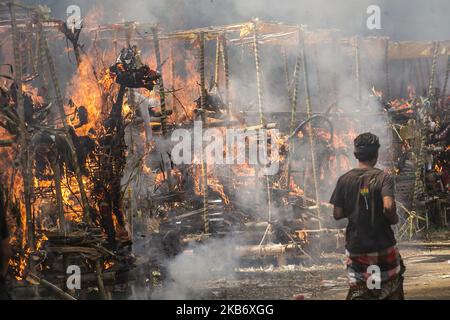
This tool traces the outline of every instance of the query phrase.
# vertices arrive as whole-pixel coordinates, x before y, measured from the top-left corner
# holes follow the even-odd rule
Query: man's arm
[[[343,208],[336,206],[334,206],[333,211],[333,215],[334,219],[339,220],[343,219],[344,217],[345,219],[345,216]]]
[[[343,191],[341,178],[339,178],[336,184],[336,186],[333,192],[331,197],[330,202],[334,206],[333,211],[333,215],[334,219],[339,220],[345,218],[344,207],[345,201]]]
[[[397,224],[399,220],[396,209],[395,196],[395,185],[394,180],[392,175],[387,175],[383,181],[381,193],[383,201],[383,213],[391,225]]]
[[[383,205],[384,209],[383,212],[386,218],[387,218],[391,225],[394,225],[398,223],[399,219],[397,213],[395,201],[394,197],[388,196],[384,196],[383,199]]]

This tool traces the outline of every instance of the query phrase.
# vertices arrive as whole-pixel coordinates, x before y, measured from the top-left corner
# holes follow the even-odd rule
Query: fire
[[[297,235],[299,239],[303,242],[307,243],[308,241],[308,235],[307,231],[303,230],[297,230]]]
[[[111,88],[115,82],[116,78],[115,74],[112,73],[108,70],[104,70],[102,73],[105,75],[97,82],[101,85],[105,92],[109,92]]]
[[[304,195],[304,191],[296,184],[293,177],[291,177],[289,186],[290,188],[290,194],[293,195]]]
[[[108,270],[112,268],[114,266],[114,262],[112,261],[105,261],[103,264],[103,268],[104,270]]]
[[[155,182],[156,186],[160,186],[166,179],[165,174],[163,171],[161,171],[157,173],[155,177]]]
[[[165,86],[176,91],[171,95],[172,103],[176,109],[169,118],[173,122],[184,122],[191,121],[194,116],[194,110],[196,106],[195,101],[200,95],[200,88],[197,84],[200,82],[198,70],[197,71],[198,62],[192,51],[188,51],[186,55],[174,55],[170,56],[168,61],[165,65],[165,70],[163,70],[163,74],[171,74],[170,66],[173,66],[177,68],[177,72],[170,77],[170,82],[165,82]]]
[[[219,183],[219,181],[212,175],[208,177],[208,186],[213,190],[218,193],[226,205],[230,204],[230,200],[224,191],[224,187],[223,184]]]
[[[38,94],[38,89],[33,87],[29,84],[22,84],[22,90],[23,92],[31,97],[33,104],[40,106],[44,104],[44,98]]]
[[[70,98],[78,107],[83,106],[87,109],[89,120],[89,125],[82,126],[76,130],[77,134],[82,135],[86,135],[91,127],[97,127],[101,118],[102,110],[104,103],[103,94],[101,90],[101,85],[107,86],[106,80],[96,80],[93,71],[94,71],[89,59],[85,58],[82,61],[76,73],[71,80],[67,91]],[[74,111],[68,106],[66,106],[66,114],[71,115]]]

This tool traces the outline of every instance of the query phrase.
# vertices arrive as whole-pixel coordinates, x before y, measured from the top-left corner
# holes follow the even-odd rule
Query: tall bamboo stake
[[[307,126],[309,131],[308,138],[310,148],[312,167],[312,171],[314,187],[316,206],[317,207],[316,211],[318,218],[319,224],[319,228],[321,228],[321,222],[320,218],[321,214],[320,209],[320,200],[318,186],[316,160],[315,146],[314,146],[312,126],[310,121]],[[309,119],[312,115],[311,101],[308,76],[308,72],[306,56],[306,51],[304,39],[304,34],[301,28],[300,38],[301,52],[301,59],[303,63],[303,71],[305,90],[307,115]]]
[[[159,39],[158,34],[158,29],[155,27],[152,28],[153,41],[155,52],[157,66],[157,70],[161,76],[159,83],[159,91],[161,111],[161,128],[164,137],[167,133],[167,121],[166,102],[165,95],[163,78],[162,71],[162,65],[160,47]]]
[[[420,140],[417,152],[418,155],[416,163],[414,188],[412,200],[412,205],[413,209],[418,215],[422,215],[422,210],[419,210],[420,203],[419,198],[425,193],[425,188],[423,178],[424,160],[426,156],[426,151],[425,150],[427,139],[426,127],[426,123],[419,122],[418,127],[420,134]]]
[[[27,51],[25,47],[26,47],[29,41],[24,33],[20,33],[18,32],[17,34],[19,41],[22,45],[20,46],[22,47],[20,51],[19,51],[21,56],[20,58],[22,71],[22,75],[27,74]]]
[[[56,68],[48,46],[47,38],[43,29],[41,16],[38,12],[38,25],[42,49],[42,51],[45,55],[47,62],[51,79],[55,93],[56,103],[61,121],[63,125],[69,147],[77,181],[81,197],[84,216],[84,220],[89,224],[91,223],[90,211],[90,207],[83,181],[82,175],[77,156],[69,125],[67,124],[62,95],[57,76]]]
[[[258,107],[260,119],[260,125],[264,128],[266,123],[263,112],[263,94],[261,69],[260,64],[260,60],[259,39],[257,27],[257,21],[253,21],[253,44],[255,60],[256,75],[257,85]],[[271,186],[270,181],[268,176],[266,174],[266,187],[268,202],[268,221],[271,221],[272,217],[272,213]],[[270,223],[268,227],[260,244],[264,241],[266,235],[270,229]],[[263,141],[262,143],[267,144],[267,141]]]
[[[227,43],[226,34],[225,32],[220,36],[221,46],[221,50],[222,60],[224,79],[225,89],[224,87],[225,93],[224,92],[226,108],[227,118],[227,128],[231,120],[231,112],[230,89],[230,85],[229,76],[230,78],[229,69],[228,47]],[[232,183],[232,169],[231,165],[228,165],[226,173],[228,183]],[[233,152],[231,149],[226,152]]]
[[[217,90],[219,90],[219,83],[220,73],[219,75],[220,69],[220,61],[221,43],[220,36],[217,36],[216,42],[216,46],[215,65],[214,82],[214,86],[215,84]]]
[[[63,199],[61,185],[61,176],[60,169],[59,165],[56,160],[57,159],[56,148],[55,149],[55,157],[51,160],[51,164],[54,177],[55,187],[57,206],[59,221],[58,227],[61,232],[64,233],[67,231],[67,227],[64,212]]]
[[[428,94],[430,99],[432,100],[436,98],[435,96],[435,92],[434,88],[435,84],[435,80],[437,71],[437,64],[439,49],[439,42],[435,42],[434,45],[433,55],[431,69],[429,81],[428,90]]]
[[[200,87],[201,93],[200,97],[201,101],[201,108],[200,112],[202,121],[204,126],[208,125],[207,124],[206,107],[206,93],[205,70],[205,37],[203,32],[199,32],[199,61],[200,83]],[[202,140],[201,157],[202,186],[203,200],[203,209],[204,231],[206,234],[210,233],[210,223],[208,209],[208,185],[207,168],[206,157],[203,146],[203,142]]]
[[[226,34],[223,34],[221,37],[222,45],[221,43],[223,66],[224,70],[225,82],[225,100],[227,108],[228,121],[229,119],[230,121],[231,111],[230,91],[229,82],[229,66],[228,51],[228,47],[227,43]]]
[[[102,267],[99,260],[96,260],[95,264],[97,281],[99,291],[100,295],[103,300],[110,300],[106,289],[104,285]]]
[[[431,57],[432,58],[425,58],[424,61],[425,66],[424,66],[426,74],[427,80],[429,80],[431,75],[431,66],[433,58],[433,54]],[[433,50],[434,52],[434,49]]]
[[[134,242],[134,227],[133,214],[138,211],[137,210],[137,203],[136,198],[137,198],[135,194],[134,185],[130,183],[129,187],[128,188],[128,196],[130,203],[130,208],[128,212],[128,217],[127,217],[129,229],[129,235],[130,239]]]
[[[299,42],[298,55],[296,61],[293,77],[293,83],[292,94],[290,94],[291,110],[290,134],[291,137],[293,133],[295,128],[297,108],[298,89],[299,83],[300,73],[300,69],[302,54],[300,46],[300,38],[298,44]],[[287,189],[290,189],[290,184],[292,165],[292,158],[294,151],[294,146],[293,139],[290,139],[289,144],[288,170],[287,175]]]
[[[31,202],[32,192],[32,176],[29,149],[29,138],[26,126],[24,103],[22,88],[22,64],[19,46],[19,38],[17,26],[15,1],[14,0],[9,3],[9,8],[11,19],[12,42],[14,51],[15,77],[15,82],[17,86],[17,109],[20,121],[19,123],[20,155],[20,160],[23,170],[24,196],[26,220],[26,236],[28,245],[30,248],[34,248],[34,237],[33,218]]]
[[[39,73],[38,67],[39,59],[39,53],[40,55],[39,48],[40,48],[39,43],[39,36],[40,35],[36,34],[34,40],[35,38],[35,47],[33,55],[33,64],[34,62],[33,68],[33,72],[35,73]]]
[[[253,44],[255,60],[256,74],[257,93],[258,105],[258,109],[260,117],[260,124],[264,126],[265,122],[262,106],[263,106],[263,98],[261,73],[260,62],[260,52],[258,38],[257,23],[256,20],[253,24]]]
[[[136,109],[135,98],[134,89],[130,88],[129,87],[127,91],[128,95],[127,97],[128,99],[128,105],[134,110]],[[134,152],[134,147],[133,130],[132,125],[128,126],[129,146],[130,154],[133,155],[135,151]],[[127,48],[131,46],[131,38],[134,29],[132,24],[131,23],[125,31],[126,41]]]

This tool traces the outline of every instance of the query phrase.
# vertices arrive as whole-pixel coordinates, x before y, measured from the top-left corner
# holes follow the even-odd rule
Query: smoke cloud
[[[239,264],[239,258],[234,249],[237,242],[237,238],[228,237],[220,239],[212,239],[204,244],[196,244],[192,245],[168,263],[167,269],[168,273],[168,278],[163,289],[155,291],[152,298],[157,299],[196,299],[209,281],[224,280],[233,280],[236,275],[235,271]]]
[[[450,2],[446,0],[413,1],[409,0],[346,0],[342,1],[324,0],[283,0],[275,3],[269,0],[164,0],[134,0],[130,1],[110,0],[26,0],[25,3],[38,4],[46,4],[51,8],[55,17],[64,19],[67,6],[75,4],[80,6],[85,14],[96,5],[102,5],[108,9],[100,23],[125,20],[148,22],[157,22],[169,29],[174,29],[226,24],[245,21],[255,17],[266,20],[277,20],[293,24],[305,24],[312,28],[336,28],[341,30],[347,35],[376,36],[388,36],[397,41],[404,40],[444,40],[450,38],[450,23],[446,14],[450,11]],[[366,26],[367,15],[366,10],[369,5],[378,5],[381,9],[382,30],[368,30]]]

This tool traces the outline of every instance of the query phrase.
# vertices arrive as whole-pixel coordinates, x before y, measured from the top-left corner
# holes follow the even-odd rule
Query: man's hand
[[[345,216],[343,208],[335,206],[334,205],[333,213],[333,217],[337,220],[339,220],[345,218]]]
[[[398,223],[399,219],[397,213],[395,201],[394,197],[386,196],[384,197],[383,198],[383,204],[384,210],[383,212],[386,218],[387,218],[391,225],[394,225]]]

